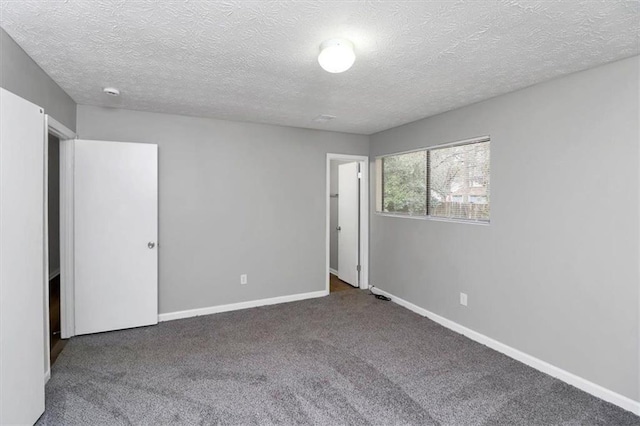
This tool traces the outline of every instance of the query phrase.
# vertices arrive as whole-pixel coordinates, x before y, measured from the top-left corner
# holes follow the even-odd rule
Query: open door
[[[158,320],[158,256],[157,247],[158,225],[158,200],[157,145],[150,144],[76,140],[74,144],[74,194],[75,334],[85,334],[157,324]]]
[[[343,281],[355,287],[359,286],[358,276],[359,254],[359,230],[360,226],[359,219],[360,214],[359,209],[359,201],[360,197],[359,190],[358,168],[359,166],[357,162],[342,164],[338,166],[338,191],[339,195],[338,214],[338,268],[339,278]]]
[[[41,108],[5,90],[0,87],[0,424],[34,424],[44,411],[44,367],[45,363],[44,298],[45,269],[44,200],[44,161],[46,133],[44,112]]]

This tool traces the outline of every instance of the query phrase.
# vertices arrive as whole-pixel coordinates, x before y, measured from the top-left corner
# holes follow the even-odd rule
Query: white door
[[[0,424],[34,424],[44,411],[44,368],[45,362],[44,307],[44,285],[45,281],[44,258],[44,180],[45,115],[41,108],[5,90],[0,88]]]
[[[85,334],[157,324],[158,318],[158,264],[157,243],[158,221],[157,145],[149,144],[75,140],[74,177],[75,328],[77,334]]]
[[[359,243],[359,195],[358,162],[338,165],[338,224],[339,228],[338,237],[338,266],[339,278],[355,287],[358,287]]]

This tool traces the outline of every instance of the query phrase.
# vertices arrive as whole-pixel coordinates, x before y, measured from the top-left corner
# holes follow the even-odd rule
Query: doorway
[[[68,339],[75,335],[157,324],[157,144],[148,144],[79,140],[69,131],[55,131],[64,127],[48,116],[50,134],[59,140],[58,145],[52,145],[51,150],[59,150],[57,166],[59,170],[58,193],[45,198],[45,239],[50,238],[49,226],[55,236],[55,228],[59,225],[59,243],[45,243],[45,271],[49,270],[49,262],[56,263],[56,248],[59,254],[59,288],[55,279],[50,282],[48,273],[45,280],[45,352],[47,379],[49,375],[49,350],[61,339]],[[57,197],[59,220],[55,220],[56,209],[50,212],[47,203]],[[46,171],[45,194],[50,180],[55,194],[56,177]],[[49,145],[45,142],[47,160]]]
[[[49,260],[48,265],[49,287],[48,292],[49,322],[49,353],[50,365],[54,364],[66,343],[66,339],[61,339],[61,285],[60,268],[61,264],[60,221],[60,140],[54,135],[50,133],[48,137],[48,152],[47,156],[48,166],[47,204],[48,220],[48,246]]]
[[[44,341],[45,381],[50,378],[51,366],[57,359],[63,349],[67,339],[71,335],[66,334],[65,322],[70,318],[65,308],[66,293],[74,290],[69,285],[72,280],[72,272],[70,274],[68,242],[73,236],[68,225],[69,203],[64,201],[68,198],[68,189],[65,189],[65,182],[69,167],[69,159],[65,154],[65,146],[75,138],[75,133],[53,118],[45,114],[46,137],[43,142],[44,159],[44,192],[43,215],[44,221],[43,233],[44,247],[44,304],[43,308],[44,334]]]
[[[327,198],[326,208],[327,233],[326,262],[327,293],[357,288],[368,289],[368,211],[369,207],[368,174],[368,157],[340,154],[327,154]]]

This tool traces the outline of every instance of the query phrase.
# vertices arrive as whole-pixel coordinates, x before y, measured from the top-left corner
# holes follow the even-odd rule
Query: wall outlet
[[[464,306],[467,306],[467,294],[465,293],[460,293],[460,304]]]
[[[247,284],[247,274],[243,274],[241,275],[240,276],[240,284],[243,284],[241,285]]]

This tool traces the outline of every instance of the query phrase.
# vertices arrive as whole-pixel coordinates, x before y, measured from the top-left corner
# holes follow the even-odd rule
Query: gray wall
[[[373,135],[371,141],[370,157],[484,135],[491,135],[491,175],[492,197],[490,226],[371,216],[371,283],[428,310],[633,399],[639,400],[639,213],[639,57],[633,58],[592,69]],[[468,308],[459,305],[459,292],[468,292]]]
[[[78,106],[78,132],[81,139],[90,139],[155,143],[159,145],[159,286],[160,312],[164,313],[293,294],[324,290],[326,277],[325,262],[326,156],[327,152],[366,155],[369,150],[368,137],[355,135],[276,126],[84,106]],[[248,284],[241,286],[239,278],[242,273],[248,274]]]
[[[29,101],[43,108],[45,112],[72,130],[76,129],[76,103],[40,68],[4,30],[0,27],[0,86]]]
[[[59,178],[60,176],[59,169],[59,160],[60,144],[58,138],[49,134],[48,171],[48,207],[49,229],[49,275],[55,272],[59,272],[60,264],[60,196]]]

